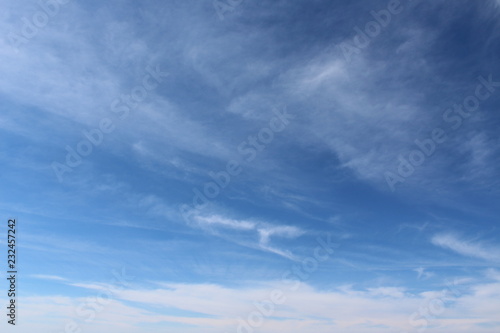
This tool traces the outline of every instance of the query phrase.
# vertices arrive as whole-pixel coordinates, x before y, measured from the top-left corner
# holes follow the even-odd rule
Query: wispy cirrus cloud
[[[211,226],[218,227],[216,226],[225,227],[230,229],[245,230],[252,230],[256,227],[256,223],[251,221],[237,220],[227,218],[217,215],[211,215],[209,216],[196,216],[195,219],[199,224],[200,226],[205,227]]]
[[[292,260],[297,260],[297,257],[288,250],[280,249],[272,245],[271,238],[277,238],[294,239],[299,237],[306,232],[298,227],[287,225],[278,225],[256,220],[243,220],[230,218],[215,214],[204,215],[199,212],[191,218],[195,221],[195,226],[205,230],[211,230],[216,234],[244,246],[264,250]],[[231,230],[255,234],[253,242],[248,240],[250,238],[232,234],[230,236],[226,235],[224,231],[231,231]]]
[[[30,275],[30,277],[38,279],[48,280],[59,281],[67,281],[67,279],[59,276],[52,275],[34,274],[32,275]]]
[[[0,158],[2,186],[0,205],[3,216],[20,215],[23,271],[28,272],[21,291],[25,295],[58,295],[78,291],[82,297],[23,297],[20,332],[61,332],[85,297],[106,290],[112,265],[132,263],[138,284],[114,295],[99,320],[81,327],[86,332],[233,332],[238,317],[253,311],[252,303],[275,289],[283,267],[300,268],[315,236],[337,229],[345,245],[304,284],[263,328],[262,332],[321,333],[333,331],[363,333],[412,330],[407,318],[438,293],[435,286],[442,279],[498,264],[499,245],[448,233],[435,234],[439,226],[426,218],[443,211],[441,203],[446,200],[446,225],[466,236],[491,230],[491,239],[497,238],[498,130],[497,107],[498,99],[498,0],[472,1],[441,0],[412,2],[415,6],[400,15],[349,64],[337,49],[339,43],[353,36],[353,27],[374,19],[370,11],[387,7],[387,1],[355,1],[305,0],[268,2],[265,9],[257,2],[246,2],[244,14],[219,22],[210,2],[182,1],[71,1],[27,44],[14,50],[5,38],[9,31],[22,31],[23,20],[56,0],[26,1],[5,0],[0,29],[5,32],[0,41],[0,103]],[[404,184],[409,193],[388,194],[383,172],[397,168],[398,155],[416,150],[414,139],[425,139],[434,127],[443,125],[442,112],[472,93],[478,76],[492,74],[496,91],[450,140]],[[169,76],[118,124],[117,128],[64,184],[53,184],[49,161],[65,159],[65,145],[75,146],[104,117],[117,117],[109,106],[115,98],[131,103],[128,98],[146,74],[145,67],[158,65]],[[475,274],[466,284],[477,283],[461,296],[431,333],[467,332],[490,333],[498,331],[498,272],[492,269],[481,281]],[[207,208],[187,212],[191,221],[186,223],[178,207],[193,200],[193,191],[212,177],[208,173],[223,170],[228,160],[242,158],[237,144],[245,140],[259,152],[259,158],[241,172]],[[260,146],[259,130],[268,123],[274,107],[285,105],[296,118],[270,145]],[[430,195],[410,197],[421,190]],[[170,282],[147,285],[151,280]],[[470,205],[467,217],[459,216]]]
[[[497,246],[485,243],[486,242],[473,241],[462,238],[455,234],[449,233],[444,233],[442,234],[438,234],[432,237],[431,242],[435,245],[452,251],[464,256],[477,258],[489,261],[500,262],[500,248]]]

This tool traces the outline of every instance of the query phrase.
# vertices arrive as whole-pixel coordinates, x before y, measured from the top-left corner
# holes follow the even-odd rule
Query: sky
[[[498,227],[500,188],[500,114],[500,1],[430,0],[290,0],[183,0],[157,1],[1,0],[0,111],[0,248],[7,257],[7,219],[17,219],[17,326],[8,323],[8,280],[1,283],[2,332],[79,333],[197,332],[216,333],[290,332],[409,333],[499,332],[500,323],[500,231]]]

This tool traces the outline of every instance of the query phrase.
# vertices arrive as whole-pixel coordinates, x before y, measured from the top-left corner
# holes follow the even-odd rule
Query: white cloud
[[[33,275],[29,275],[33,278],[48,280],[61,281],[66,281],[66,278],[61,277],[52,275],[35,274]]]
[[[250,313],[257,311],[254,303],[269,300],[272,290],[281,290],[286,299],[284,304],[275,304],[273,313],[265,319],[258,331],[263,333],[280,332],[307,333],[311,332],[326,333],[334,330],[342,332],[371,333],[398,331],[414,331],[422,328],[422,316],[417,315],[420,308],[429,307],[430,302],[445,297],[452,298],[453,306],[446,302],[443,312],[430,318],[427,329],[429,333],[463,332],[492,333],[498,331],[498,309],[500,305],[500,283],[477,284],[458,294],[445,296],[442,290],[430,290],[415,295],[400,287],[375,287],[364,290],[340,289],[320,291],[304,283],[298,291],[291,291],[291,286],[277,281],[271,281],[259,287],[230,288],[212,284],[192,284],[158,283],[158,288],[123,289],[114,293],[112,298],[102,306],[102,310],[96,313],[96,320],[87,323],[74,312],[77,307],[89,302],[92,298],[50,297],[27,297],[23,299],[23,314],[30,320],[19,328],[19,333],[28,333],[32,328],[29,323],[44,322],[43,332],[56,331],[70,320],[74,320],[86,330],[94,332],[122,332],[133,333],[158,331],[161,327],[166,328],[173,324],[188,324],[176,327],[176,332],[185,333],[197,332],[201,329],[205,332],[236,332],[239,318],[247,318]],[[96,293],[110,287],[99,284],[78,284]],[[409,320],[416,312],[418,321]]]
[[[295,226],[283,225],[277,225],[256,220],[243,220],[235,219],[217,214],[205,214],[196,209],[190,212],[193,223],[189,223],[192,227],[196,227],[210,232],[215,235],[236,243],[242,246],[262,250],[276,254],[292,260],[298,260],[298,258],[288,250],[284,249],[280,249],[272,245],[271,238],[282,238],[293,239],[303,235],[305,231]],[[238,231],[247,232],[245,234],[236,235],[230,231]],[[257,235],[252,242],[248,240],[252,233]]]
[[[486,276],[491,279],[498,281],[500,281],[500,271],[493,269],[488,269],[486,273]]]
[[[258,231],[260,236],[260,240],[261,244],[268,244],[270,237],[275,236],[280,237],[291,238],[295,238],[301,236],[305,232],[299,228],[292,226],[265,226],[258,228]]]
[[[381,63],[374,63],[368,59],[360,59],[354,64],[348,64],[341,57],[329,54],[320,56],[310,61],[304,67],[288,71],[286,80],[293,83],[289,84],[287,93],[291,98],[305,100],[311,105],[307,113],[303,115],[308,126],[298,139],[307,144],[319,142],[337,155],[342,166],[353,170],[361,178],[379,182],[384,172],[393,169],[399,153],[407,151],[416,137],[412,128],[418,124],[424,127],[430,116],[416,106],[417,96],[405,90],[403,86],[385,90],[377,88],[381,79],[387,76],[388,69]]]
[[[405,292],[406,292],[404,288],[394,287],[380,287],[378,288],[369,288],[368,290],[370,295],[397,298],[402,298],[405,296]]]
[[[427,272],[424,267],[419,267],[413,270],[418,273],[417,279],[424,279],[424,280],[434,276],[435,274],[431,272]]]
[[[211,215],[209,216],[196,216],[195,219],[202,227],[213,226],[220,226],[232,229],[241,230],[253,230],[257,224],[255,222],[239,220],[230,219],[217,215]]]
[[[462,255],[472,257],[479,258],[485,260],[497,262],[500,260],[500,249],[497,247],[478,242],[474,242],[462,239],[457,236],[453,234],[439,234],[434,236],[431,241],[434,245],[439,246],[443,248],[451,250]]]

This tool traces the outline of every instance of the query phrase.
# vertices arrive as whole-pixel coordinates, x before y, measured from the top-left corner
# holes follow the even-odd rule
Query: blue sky
[[[499,163],[500,87],[500,1],[395,1],[249,1],[48,1],[2,1],[1,29],[0,142],[2,235],[9,217],[19,220],[19,327],[12,328],[2,319],[2,330],[24,332],[209,332],[332,332],[498,332],[500,321]],[[9,302],[2,292],[2,304]]]

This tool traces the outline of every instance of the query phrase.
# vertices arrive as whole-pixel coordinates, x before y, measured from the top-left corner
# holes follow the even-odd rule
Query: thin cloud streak
[[[434,245],[453,251],[459,254],[464,256],[473,257],[489,261],[498,262],[500,261],[500,248],[495,246],[487,245],[484,243],[469,241],[459,237],[456,235],[448,233],[435,235],[431,240]]]

